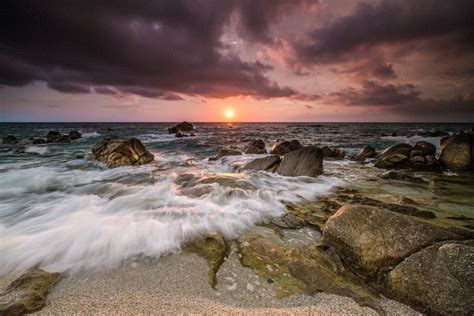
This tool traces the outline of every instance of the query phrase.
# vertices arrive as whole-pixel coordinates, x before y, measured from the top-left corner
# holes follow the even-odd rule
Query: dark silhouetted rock
[[[474,133],[462,133],[455,135],[451,136],[445,139],[440,145],[441,149],[439,160],[441,164],[450,170],[455,171],[470,171],[474,170]]]
[[[408,302],[429,314],[452,315],[474,315],[474,241],[467,242],[443,242],[424,249],[408,257],[394,268],[388,275],[388,286],[394,296],[403,301]]]
[[[19,142],[17,138],[13,135],[8,135],[4,137],[3,136],[2,143],[5,144],[15,144]]]
[[[35,144],[43,144],[47,143],[46,139],[40,138],[37,138],[33,139],[32,143]]]
[[[342,159],[346,156],[346,152],[340,149],[335,148],[331,148],[327,146],[325,146],[321,148],[323,152],[323,155],[325,159],[327,158],[338,159]]]
[[[175,126],[168,128],[169,135],[170,134],[176,134],[179,132],[190,132],[194,130],[194,126],[190,123],[185,121],[183,122],[175,125]]]
[[[256,159],[246,164],[242,169],[243,170],[257,170],[274,171],[277,167],[278,165],[281,161],[280,156],[276,155],[273,155],[265,157]]]
[[[413,147],[412,152],[413,154],[413,151],[419,151],[423,157],[428,155],[435,156],[436,152],[436,148],[432,143],[424,141],[418,141]]]
[[[376,151],[373,147],[369,146],[365,146],[357,155],[352,158],[353,159],[357,161],[362,161],[368,158],[372,158],[376,156]]]
[[[141,141],[135,138],[127,139],[111,138],[107,138],[94,145],[92,149],[93,158],[105,163],[109,167],[116,167],[130,165],[139,165],[149,163],[154,160],[154,155],[149,152],[141,142]]]
[[[72,140],[66,135],[62,135],[60,132],[56,131],[49,131],[46,137],[47,141],[47,143],[68,143]]]
[[[297,140],[292,140],[290,141],[283,141],[273,145],[273,146],[270,152],[271,154],[280,155],[284,155],[292,151],[299,149],[303,147],[299,141]]]
[[[322,174],[323,170],[323,153],[321,149],[317,147],[312,146],[308,146],[291,152],[287,154],[283,157],[282,161],[276,170],[277,173],[284,176],[316,176]]]
[[[374,275],[382,268],[396,265],[405,258],[418,250],[444,240],[459,239],[459,236],[444,229],[418,220],[414,218],[374,207],[359,205],[346,205],[341,208],[332,216],[328,220],[324,228],[323,243],[328,246],[334,247],[342,258],[357,270],[365,274]]]
[[[267,152],[264,141],[260,139],[256,140],[255,140],[249,143],[245,150],[245,153],[248,154],[266,154]]]
[[[78,139],[82,137],[82,135],[79,131],[75,130],[71,131],[68,135],[69,139],[74,140]]]

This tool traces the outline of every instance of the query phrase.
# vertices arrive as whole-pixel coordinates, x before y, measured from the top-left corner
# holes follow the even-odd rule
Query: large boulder
[[[332,148],[328,146],[325,146],[321,148],[323,152],[323,156],[326,160],[326,158],[338,159],[342,159],[346,156],[346,152],[340,149],[336,148]]]
[[[3,136],[2,143],[5,144],[15,144],[19,142],[17,138],[13,135],[8,135],[4,137]]]
[[[264,141],[260,139],[252,141],[246,146],[245,153],[248,154],[266,154],[267,152]]]
[[[190,132],[194,130],[194,126],[190,123],[185,121],[183,122],[175,125],[175,126],[168,128],[168,133],[171,134],[176,134],[179,132]]]
[[[450,170],[455,171],[463,171],[474,170],[474,132],[468,133],[462,133],[448,137],[444,138],[441,143],[440,146],[441,151],[440,155],[439,160],[444,166]]]
[[[408,144],[402,143],[398,144],[396,144],[387,148],[383,152],[379,154],[379,158],[382,159],[395,155],[400,154],[398,155],[410,156],[410,153],[412,149],[412,146]]]
[[[271,154],[280,155],[284,155],[292,151],[297,150],[303,147],[303,146],[298,140],[294,140],[286,141],[287,140],[274,144],[270,152]]]
[[[270,156],[265,157],[261,158],[258,158],[246,164],[242,169],[243,170],[257,170],[274,171],[278,166],[281,161],[280,156],[278,155],[272,155]]]
[[[219,159],[225,156],[231,156],[242,155],[242,151],[241,153],[239,150],[231,148],[221,148],[215,156],[209,158],[210,161],[214,161]]]
[[[394,155],[385,156],[381,159],[376,162],[375,165],[376,167],[381,168],[389,169],[390,168],[404,168],[409,166],[410,164],[409,160],[409,156],[401,154],[392,154]]]
[[[311,176],[313,177],[322,174],[323,170],[323,152],[320,148],[312,146],[308,146],[291,152],[287,154],[283,157],[282,161],[276,170],[277,173],[284,176]]]
[[[341,257],[355,269],[365,275],[374,276],[381,268],[394,266],[408,256],[423,248],[440,241],[460,238],[459,236],[444,229],[415,219],[411,217],[374,207],[358,205],[347,205],[342,207],[332,216],[328,220],[325,225],[323,235],[323,243],[328,246],[334,247]]]
[[[362,161],[368,158],[372,158],[376,156],[376,149],[371,146],[365,146],[359,153],[352,158],[353,159],[357,161]]]
[[[154,155],[149,152],[140,140],[136,138],[127,139],[113,138],[107,138],[94,145],[92,149],[92,154],[94,159],[104,162],[109,167],[116,167],[130,165],[139,165],[149,163],[154,160]]]
[[[50,288],[55,284],[59,276],[59,273],[49,273],[40,269],[36,269],[22,275],[10,284],[4,293],[0,294],[0,315],[22,315],[35,312],[40,310],[45,306],[46,298]]]
[[[388,275],[387,282],[389,289],[396,298],[408,302],[429,314],[454,315],[474,315],[474,241],[458,243],[450,242],[440,243],[422,250],[410,256],[394,268]]]
[[[413,152],[419,152],[419,155],[424,157],[429,155],[431,156],[435,156],[436,152],[436,148],[432,143],[424,141],[418,141],[413,147],[411,154],[414,156]]]

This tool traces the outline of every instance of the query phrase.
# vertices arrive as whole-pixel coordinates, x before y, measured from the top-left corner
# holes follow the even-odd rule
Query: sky
[[[355,122],[416,122],[430,121],[443,122],[474,122],[474,0],[381,0],[363,1],[341,0],[99,0],[1,0],[0,6],[0,122],[36,121],[83,122],[94,121],[137,122],[192,121]]]

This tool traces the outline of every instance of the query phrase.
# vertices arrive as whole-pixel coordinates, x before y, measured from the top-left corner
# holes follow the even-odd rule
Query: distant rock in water
[[[256,159],[246,164],[242,169],[243,170],[256,170],[273,171],[275,170],[281,161],[280,156],[278,155],[272,155],[265,157]]]
[[[440,155],[439,160],[441,164],[450,170],[455,171],[474,171],[474,132],[468,133],[461,133],[444,138],[441,141],[440,147],[441,151]]]
[[[330,148],[329,146],[325,146],[321,148],[323,152],[323,155],[325,159],[327,158],[338,159],[342,159],[346,156],[346,152],[340,149],[336,148]]]
[[[382,153],[378,155],[379,160],[375,164],[376,167],[385,169],[408,168],[430,171],[440,171],[440,166],[435,157],[436,151],[436,147],[431,143],[424,141],[419,141],[413,146],[403,143],[397,144],[385,149]]]
[[[194,130],[194,126],[190,123],[185,121],[183,122],[175,125],[175,126],[168,128],[168,133],[171,134],[176,134],[180,132],[190,132]]]
[[[2,142],[4,144],[15,144],[19,142],[17,138],[13,135],[10,135],[3,137]]]
[[[323,170],[323,152],[320,148],[312,146],[308,146],[291,152],[285,155],[282,161],[276,170],[277,173],[284,176],[316,176],[322,174]]]
[[[304,147],[303,146],[298,140],[294,140],[286,141],[287,140],[274,144],[270,152],[271,154],[280,155],[284,155],[292,151],[297,150]]]
[[[37,138],[33,139],[32,143],[35,144],[43,144],[47,143],[47,140],[42,138]]]
[[[218,151],[217,155],[209,158],[210,161],[214,161],[219,159],[225,156],[229,156],[242,155],[242,151],[241,153],[239,150],[231,148],[222,148]]]
[[[0,315],[22,315],[32,313],[40,310],[45,306],[48,293],[50,289],[56,282],[59,276],[59,273],[49,273],[40,269],[36,269],[22,275],[11,283],[8,287],[5,292],[0,294]]]
[[[246,154],[266,154],[267,152],[264,141],[260,139],[252,141],[251,141],[246,148],[245,151]]]
[[[154,160],[154,155],[150,153],[139,139],[135,138],[128,139],[112,138],[107,138],[94,145],[92,149],[92,154],[94,159],[105,163],[109,167],[115,167],[131,165],[140,165],[149,163]]]
[[[371,146],[365,146],[358,154],[351,158],[354,160],[358,161],[362,161],[368,158],[372,158],[376,156],[376,149]]]
[[[82,136],[82,135],[79,131],[75,130],[74,130],[70,132],[68,136],[71,140],[75,140],[81,138]]]
[[[57,131],[49,131],[46,137],[46,142],[49,143],[68,143],[72,141],[70,140],[75,140],[80,138],[82,137],[81,133],[76,130],[72,130],[68,135],[64,135]]]

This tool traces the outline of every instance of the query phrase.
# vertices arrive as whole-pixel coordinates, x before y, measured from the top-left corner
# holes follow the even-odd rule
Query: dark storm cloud
[[[41,1],[5,0],[0,3],[0,85],[22,86],[37,80],[47,82],[50,88],[63,92],[94,92],[118,95],[132,93],[148,97],[176,100],[183,94],[222,97],[237,95],[250,95],[259,98],[283,97],[294,95],[295,91],[286,87],[282,87],[268,78],[265,73],[270,68],[258,62],[243,61],[236,55],[222,53],[226,47],[220,40],[225,26],[234,14],[240,15],[247,36],[264,40],[271,22],[292,6],[287,1],[246,1],[242,2],[211,0],[153,1],[149,0],[87,1]],[[258,19],[262,12],[262,20]]]
[[[449,35],[446,49],[456,48],[465,49],[474,47],[473,37],[474,33],[474,6],[471,0],[455,0],[451,1],[437,0],[427,0],[423,1],[383,1],[378,4],[359,3],[354,12],[348,15],[336,18],[331,22],[311,32],[306,41],[297,42],[294,47],[299,58],[308,63],[330,63],[356,57],[363,57],[365,53],[370,53],[375,46],[384,44],[395,45],[416,40],[434,38]]]

